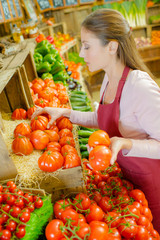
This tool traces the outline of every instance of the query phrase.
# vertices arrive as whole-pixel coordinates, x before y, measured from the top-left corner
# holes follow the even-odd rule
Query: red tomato
[[[21,222],[25,223],[29,221],[30,219],[30,212],[23,211],[20,216],[19,218]]]
[[[61,214],[61,220],[62,220],[64,224],[68,223],[69,218],[71,222],[71,226],[77,226],[79,217],[78,214],[74,209],[70,208],[71,209],[65,209]]]
[[[20,109],[15,109],[12,114],[11,118],[13,119],[11,120],[17,120],[26,119],[27,117],[27,113],[25,109],[19,108]]]
[[[30,136],[30,140],[33,145],[34,148],[38,150],[42,150],[46,147],[49,142],[49,138],[47,134],[40,130],[35,130],[37,131],[33,131]]]
[[[153,219],[153,217],[151,211],[148,207],[144,206],[142,206],[141,213],[141,214],[145,216],[149,219],[150,223]]]
[[[77,155],[79,154],[69,153],[65,158],[64,167],[65,169],[70,168],[77,167],[81,165],[81,160],[79,156]]]
[[[111,211],[113,212],[108,212],[106,215],[105,213],[104,220],[110,228],[116,228],[119,224],[121,220],[121,214],[116,212],[115,212]]]
[[[66,145],[70,145],[74,147],[75,147],[75,142],[73,137],[65,136],[66,137],[62,137],[59,141],[60,145],[62,146]]]
[[[66,136],[73,137],[73,134],[70,129],[65,128],[59,131],[59,137],[61,138]]]
[[[80,229],[75,233],[82,239],[86,239],[86,234],[87,236],[90,232],[90,228],[89,224],[85,223],[83,223],[79,225],[80,227]]]
[[[1,231],[0,238],[2,240],[10,240],[11,238],[11,233],[8,229],[4,229]]]
[[[50,142],[58,142],[59,140],[59,136],[57,132],[53,130],[45,130],[44,132],[48,135]]]
[[[135,200],[139,202],[143,205],[145,204],[145,195],[141,190],[137,189],[132,189],[134,190],[130,191],[129,195],[131,195],[129,196],[135,199]]]
[[[145,227],[141,226],[138,226],[138,229],[134,239],[137,240],[148,240],[149,239],[149,235],[148,231]]]
[[[54,205],[54,209],[53,207],[55,217],[61,219],[61,215],[62,213],[65,209],[69,209],[73,207],[69,204],[68,200],[64,199],[65,200],[62,199],[60,200],[58,200]]]
[[[45,231],[45,235],[47,239],[48,240],[61,240],[64,236],[64,235],[60,228],[64,226],[63,222],[62,221],[58,219],[55,219],[50,222],[49,223],[46,228]]]
[[[21,239],[22,238],[25,236],[26,232],[25,227],[18,227],[15,233],[16,237]]]
[[[19,136],[15,138],[12,143],[12,148],[13,152],[17,155],[23,156],[24,155],[28,155],[32,153],[33,151],[33,146],[29,139],[27,137],[23,136]]]
[[[122,219],[118,228],[119,231],[121,235],[122,236],[128,239],[129,238],[133,238],[136,234],[138,230],[138,227],[136,223],[133,219],[127,217],[123,219]]]
[[[133,205],[127,205],[123,210],[121,214],[124,215],[131,215],[129,216],[137,222],[140,216],[140,211]]]
[[[62,152],[61,151],[61,145],[57,142],[49,142],[47,145],[47,150],[54,151]]]
[[[77,208],[79,209],[77,210],[84,210],[88,209],[91,204],[91,201],[89,197],[84,193],[78,193],[75,197],[73,201],[73,203],[76,207]]]
[[[57,124],[56,124],[59,130],[66,128],[72,131],[73,126],[71,122],[68,118],[64,117],[61,117],[56,120]]]
[[[15,138],[19,136],[24,136],[29,137],[31,132],[31,128],[29,124],[25,122],[18,124],[14,130],[14,136]]]
[[[34,113],[37,108],[35,107],[37,106],[32,106],[34,107],[30,107],[27,111],[27,115],[30,120],[33,113]]]
[[[100,145],[98,146],[97,146],[92,150],[91,151],[89,154],[89,162],[91,166],[94,170],[98,170],[99,171],[104,170],[109,166],[111,157],[112,156],[111,152],[109,148],[105,146]]]
[[[88,145],[91,147],[96,147],[98,145],[104,145],[108,147],[109,146],[111,142],[110,143],[110,139],[108,135],[105,131],[101,130],[100,130],[93,132],[90,136],[88,141]]]
[[[95,205],[90,205],[89,210],[90,208],[90,212],[87,214],[86,215],[86,219],[89,224],[91,221],[102,221],[103,217],[104,217],[104,213],[102,209],[98,206],[94,204]]]
[[[110,240],[121,240],[121,236],[118,230],[114,228],[109,228],[109,233],[108,231],[107,238],[105,239]]]
[[[106,237],[108,233],[108,227],[106,223],[99,221],[93,221],[89,224],[91,231],[91,233],[88,239],[89,240],[102,240],[107,239]]]
[[[62,167],[63,166],[64,160],[63,156],[58,152],[49,151],[45,151],[38,160],[38,165],[41,170],[47,172],[53,172]]]
[[[72,153],[78,154],[77,153],[77,151],[73,146],[69,145],[65,144],[67,145],[65,145],[61,148],[61,152],[64,157],[68,156],[67,155],[67,154]]]
[[[103,196],[105,197],[102,197],[98,204],[102,209],[104,212],[107,212],[111,210],[113,206],[112,200],[107,196]]]
[[[42,130],[42,131],[46,129],[47,127],[48,122],[48,118],[44,116],[39,116],[35,117],[35,118],[31,120],[31,125],[32,131],[38,130]]]

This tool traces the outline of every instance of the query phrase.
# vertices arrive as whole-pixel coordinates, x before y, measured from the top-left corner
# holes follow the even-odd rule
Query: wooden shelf
[[[143,60],[145,63],[150,62],[151,62],[155,61],[160,60],[160,56],[158,56],[156,57],[144,58]]]

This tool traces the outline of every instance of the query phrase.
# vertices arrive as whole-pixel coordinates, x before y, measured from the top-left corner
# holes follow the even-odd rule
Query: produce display
[[[154,31],[152,31],[151,36],[152,34],[151,39],[152,45],[159,45],[160,43],[160,31],[156,30]]]
[[[148,46],[151,46],[152,45],[151,40],[150,38],[140,37],[138,38],[134,38],[136,45],[137,48]]]
[[[53,213],[53,209],[50,196],[40,196],[31,192],[25,192],[25,190],[18,188],[13,181],[8,181],[5,186],[0,184],[0,210],[1,214],[0,219],[0,239],[3,240],[17,239],[30,240],[30,239],[35,240],[42,234],[43,228],[46,224]],[[41,219],[41,221],[38,220]]]

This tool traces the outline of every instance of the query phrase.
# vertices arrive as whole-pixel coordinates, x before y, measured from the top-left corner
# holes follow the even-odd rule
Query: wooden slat
[[[5,87],[8,83],[9,81],[12,77],[16,71],[16,69],[9,69],[11,70],[6,70],[0,73],[0,94],[2,92]]]
[[[30,51],[21,51],[23,52],[19,52],[12,61],[8,67],[8,69],[15,68],[21,66],[24,62],[29,52]]]

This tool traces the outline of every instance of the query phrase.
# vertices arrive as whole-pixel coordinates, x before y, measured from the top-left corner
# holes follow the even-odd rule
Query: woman
[[[117,160],[123,172],[125,178],[131,181],[135,186],[144,192],[153,215],[153,224],[155,229],[160,233],[160,144],[160,90],[152,78],[151,74],[144,64],[138,54],[132,34],[131,30],[127,22],[124,18],[118,11],[106,9],[104,10],[101,9],[92,13],[86,18],[82,24],[81,35],[82,47],[79,55],[83,57],[88,66],[90,71],[95,71],[101,69],[105,70],[105,75],[100,92],[101,99],[98,110],[92,113],[84,113],[67,109],[46,108],[37,110],[33,117],[45,111],[51,115],[51,125],[55,119],[61,116],[66,116],[74,123],[85,126],[103,129],[108,133],[111,139],[111,146],[112,154],[111,165]]]

